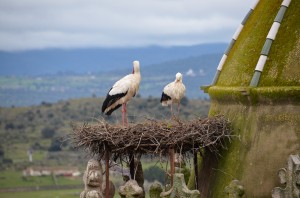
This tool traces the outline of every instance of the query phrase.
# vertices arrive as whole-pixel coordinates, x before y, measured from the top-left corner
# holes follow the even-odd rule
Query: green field
[[[64,177],[50,176],[30,177],[25,177],[23,176],[21,171],[18,171],[8,170],[6,171],[1,171],[0,174],[0,191],[2,187],[3,188],[25,187],[34,186],[41,186],[62,185],[77,185],[82,183],[82,176],[72,178]]]
[[[81,191],[83,191],[83,189],[72,189],[70,190],[55,190],[41,191],[23,192],[1,192],[0,194],[0,198],[41,198],[78,198],[80,194]]]

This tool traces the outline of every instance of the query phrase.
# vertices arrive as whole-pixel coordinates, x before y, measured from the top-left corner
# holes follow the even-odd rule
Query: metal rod
[[[105,173],[106,177],[106,182],[105,197],[108,198],[109,198],[109,152],[110,151],[106,150],[105,155],[106,171]]]
[[[129,155],[129,159],[130,165],[129,163],[130,169],[130,173],[131,179],[135,180],[133,179],[135,179],[134,176],[135,175],[134,172],[135,174],[134,168],[135,170],[134,156],[131,152]]]
[[[198,162],[197,153],[195,150],[194,155],[194,160],[193,158],[194,164],[195,178],[195,189],[198,190]]]
[[[174,153],[174,148],[170,148],[169,151],[170,163],[170,167],[171,171],[170,169],[171,181],[171,187],[173,187],[173,183],[175,170],[174,155],[175,151]]]

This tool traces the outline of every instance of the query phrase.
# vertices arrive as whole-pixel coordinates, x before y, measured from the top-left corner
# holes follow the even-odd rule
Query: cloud
[[[177,45],[193,45],[201,43],[214,42],[228,42],[236,29],[251,6],[252,1],[229,0],[225,1],[221,0],[212,0],[208,1],[200,0],[188,0],[184,1],[180,0],[129,0],[125,1],[115,0],[106,1],[102,0],[44,0],[40,1],[32,0],[2,0],[0,3],[0,50],[15,50],[38,49],[52,47],[62,48],[85,47],[114,47],[135,46],[158,45],[164,46]]]

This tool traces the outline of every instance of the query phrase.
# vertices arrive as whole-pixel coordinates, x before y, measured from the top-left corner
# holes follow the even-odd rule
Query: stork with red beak
[[[178,116],[179,118],[180,102],[183,97],[184,97],[186,88],[185,89],[185,85],[182,82],[182,74],[177,72],[175,81],[170,83],[164,87],[161,98],[160,103],[161,101],[162,106],[166,106],[170,105],[171,107],[171,118],[173,115],[173,103],[177,103],[178,105]]]
[[[127,75],[121,79],[116,82],[109,91],[103,103],[102,108],[102,112],[106,114],[107,115],[111,115],[112,112],[122,106],[122,122],[123,126],[128,124],[126,112],[127,112],[126,107],[127,103],[131,98],[135,96],[139,89],[139,85],[141,80],[141,76],[140,72],[139,61],[134,61],[133,64],[133,70],[132,74]]]

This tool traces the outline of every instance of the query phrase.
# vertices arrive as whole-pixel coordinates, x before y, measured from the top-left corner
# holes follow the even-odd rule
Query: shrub
[[[51,144],[48,150],[48,151],[53,152],[61,151],[62,150],[60,141],[56,139],[53,139],[51,142]]]
[[[14,124],[10,122],[11,123],[6,123],[5,128],[5,130],[14,129],[15,127],[15,125]]]
[[[3,148],[0,144],[0,158],[3,158],[5,153]]]
[[[150,182],[154,182],[156,180],[160,182],[160,183],[164,183],[165,177],[165,172],[160,168],[156,166],[151,166],[151,167],[145,170],[144,173],[144,178]]]
[[[42,129],[41,133],[43,138],[52,138],[55,134],[55,129],[51,127],[46,127]]]

